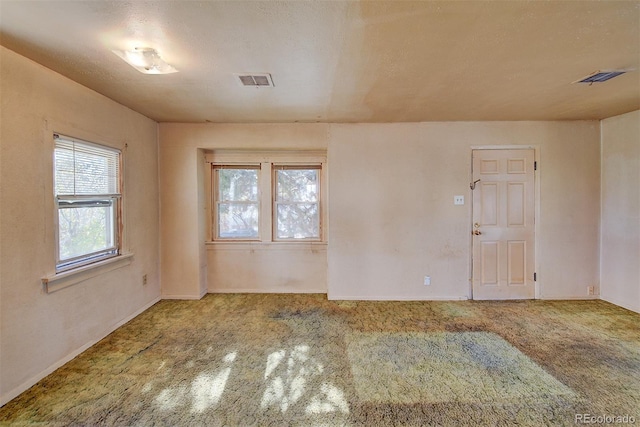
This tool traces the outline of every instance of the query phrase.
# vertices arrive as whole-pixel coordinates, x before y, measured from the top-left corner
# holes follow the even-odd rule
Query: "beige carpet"
[[[208,295],[200,301],[162,301],[0,409],[0,422],[4,425],[41,425],[302,426],[362,426],[477,425],[506,426],[575,425],[575,415],[586,413],[599,416],[632,416],[640,425],[640,316],[602,301],[450,302],[333,302],[320,295]]]

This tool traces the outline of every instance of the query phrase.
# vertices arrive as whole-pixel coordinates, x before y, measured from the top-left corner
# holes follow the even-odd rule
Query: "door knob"
[[[473,231],[472,234],[477,235],[481,235],[482,233],[481,231],[476,229],[476,230]]]

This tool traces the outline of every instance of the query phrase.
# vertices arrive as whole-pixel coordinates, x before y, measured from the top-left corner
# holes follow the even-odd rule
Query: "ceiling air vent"
[[[627,72],[624,70],[614,70],[612,71],[597,71],[593,73],[588,76],[574,82],[572,83],[588,83],[590,84],[595,83],[604,82]]]
[[[242,86],[251,87],[274,87],[273,81],[271,75],[272,74],[265,73],[263,74],[236,74]]]

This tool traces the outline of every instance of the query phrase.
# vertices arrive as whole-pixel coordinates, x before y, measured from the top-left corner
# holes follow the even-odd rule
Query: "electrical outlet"
[[[424,276],[424,286],[430,286],[431,284],[431,277],[429,276]]]
[[[588,286],[587,289],[587,293],[590,297],[591,296],[595,295],[594,288],[594,286]]]
[[[464,205],[464,196],[462,195],[458,195],[454,196],[454,205]]]
[[[147,285],[147,274],[144,274],[142,277],[142,285],[144,285],[142,286]]]

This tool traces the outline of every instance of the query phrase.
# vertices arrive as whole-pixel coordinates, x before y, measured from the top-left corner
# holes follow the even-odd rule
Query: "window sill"
[[[255,241],[209,241],[205,243],[207,250],[263,250],[267,251],[276,250],[290,251],[311,250],[325,250],[327,246],[327,242],[317,241],[271,241],[267,242]]]
[[[75,269],[49,275],[42,278],[42,283],[47,293],[51,293],[56,291],[81,282],[105,273],[125,266],[130,264],[133,257],[133,253],[126,253],[95,263],[79,267]]]

